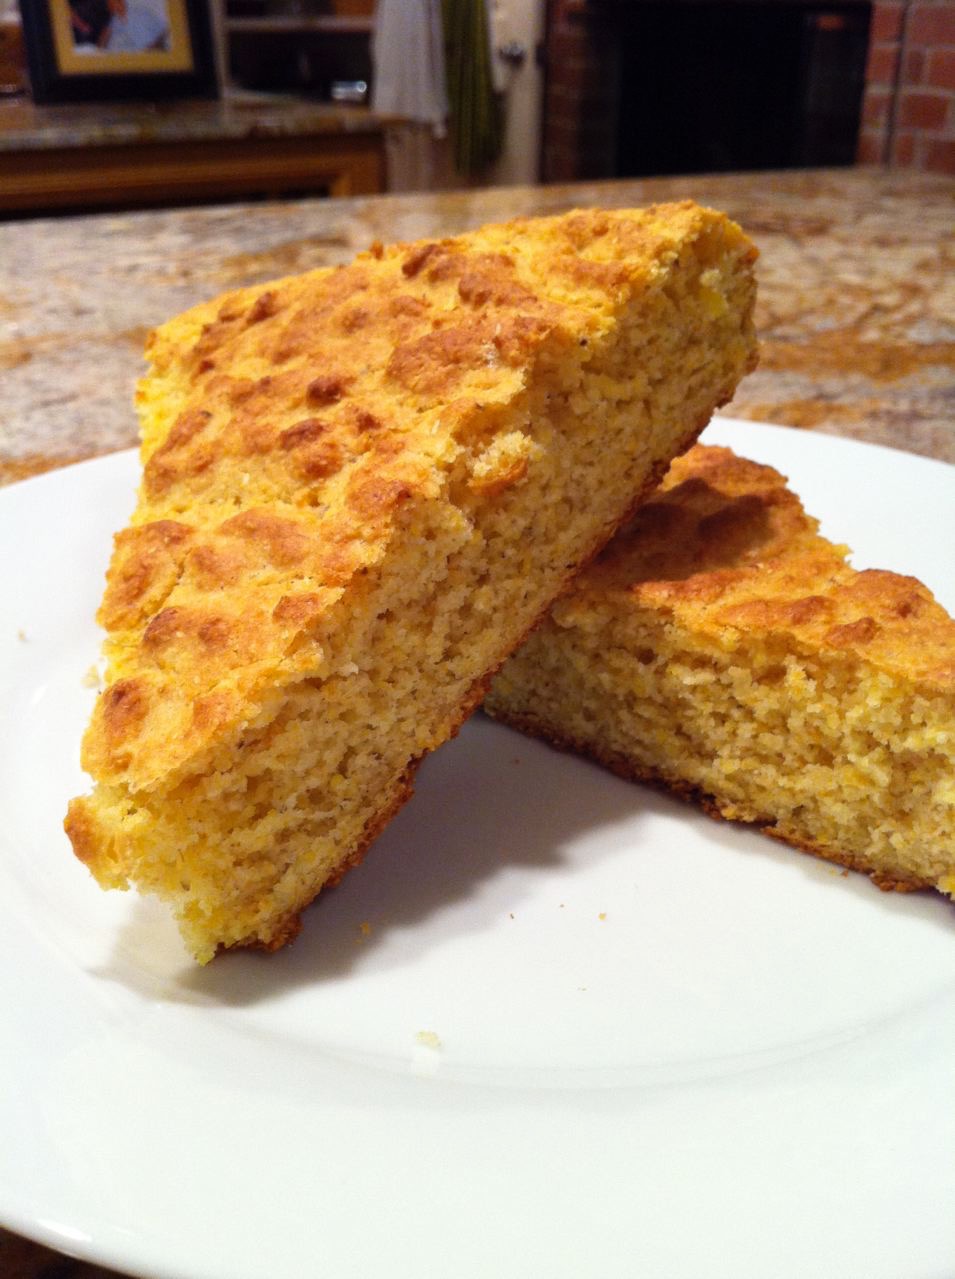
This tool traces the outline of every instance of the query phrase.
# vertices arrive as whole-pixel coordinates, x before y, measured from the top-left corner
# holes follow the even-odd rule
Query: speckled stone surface
[[[576,205],[624,205],[691,196],[725,209],[748,229],[760,247],[758,324],[762,341],[762,365],[743,385],[727,413],[868,440],[955,463],[955,180],[914,174],[846,170],[485,191],[447,195],[252,205],[0,224],[0,483],[136,443],[132,395],[147,329],[201,299],[240,285],[347,259],[372,241],[437,236],[513,215],[557,211]],[[0,1231],[0,1274],[11,1279],[106,1279],[107,1273]]]
[[[247,205],[11,222],[0,226],[0,479],[7,482],[67,462],[136,443],[132,396],[148,328],[192,304],[233,287],[348,259],[372,241],[438,236],[496,219],[594,204],[621,205],[692,196],[729,211],[759,244],[761,366],[742,386],[727,413],[863,439],[955,462],[955,179],[871,170],[833,170],[623,182],[565,187],[496,189],[462,193]]]
[[[104,103],[38,107],[27,99],[0,101],[0,151],[37,150],[129,143],[191,141],[226,138],[304,136],[316,134],[377,132],[392,119],[365,108],[323,103],[276,95],[232,93],[216,101],[157,103]]]

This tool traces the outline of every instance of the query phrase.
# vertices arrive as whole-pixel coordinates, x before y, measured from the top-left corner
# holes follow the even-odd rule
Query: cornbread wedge
[[[826,541],[777,471],[736,457],[729,449],[699,445],[674,462],[660,490],[604,550],[495,680],[485,706],[497,719],[592,757],[625,777],[656,782],[701,803],[712,815],[755,824],[782,841],[867,874],[883,889],[936,888],[955,897],[955,623],[917,580],[881,571],[855,572],[845,561],[845,550]]]
[[[726,217],[688,203],[639,211],[583,212],[492,227],[448,240],[372,249],[350,265],[243,290],[193,310],[158,329],[147,348],[153,367],[139,389],[144,477],[131,526],[118,535],[99,618],[107,630],[108,686],[98,700],[82,753],[96,791],[72,803],[65,825],[75,851],[104,888],[135,886],[170,902],[189,948],[201,963],[225,946],[278,947],[295,935],[303,907],[354,863],[409,793],[416,762],[450,736],[483,695],[488,680],[566,583],[696,435],[754,362],[752,245]]]

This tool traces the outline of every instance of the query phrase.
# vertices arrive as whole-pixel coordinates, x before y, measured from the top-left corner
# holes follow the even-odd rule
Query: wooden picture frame
[[[20,6],[33,96],[37,103],[217,96],[215,62],[208,0],[31,0]]]

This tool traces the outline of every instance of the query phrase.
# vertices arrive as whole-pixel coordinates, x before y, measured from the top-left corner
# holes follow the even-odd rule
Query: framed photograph
[[[114,99],[149,99],[192,96],[215,97],[217,92],[214,55],[208,0],[28,0],[21,10],[33,95],[38,103]]]

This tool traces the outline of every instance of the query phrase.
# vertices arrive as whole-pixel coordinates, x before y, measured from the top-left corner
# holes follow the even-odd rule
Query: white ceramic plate
[[[303,1276],[483,1279],[862,1277],[950,1277],[955,1248],[955,912],[935,895],[881,895],[868,881],[708,818],[478,718],[423,767],[418,792],[360,868],[310,910],[300,941],[277,956],[231,955],[200,971],[189,964],[164,910],[132,895],[102,894],[71,855],[60,825],[67,797],[84,789],[77,745],[94,693],[82,682],[99,649],[93,620],[112,533],[131,509],[136,463],[128,453],[81,465],[1,492],[0,696],[0,1026],[0,1220],[69,1253],[144,1275],[194,1279],[299,1279]],[[916,573],[954,610],[955,470],[920,458],[784,429],[722,421],[706,434],[785,471],[830,535],[857,548],[857,561]]]

